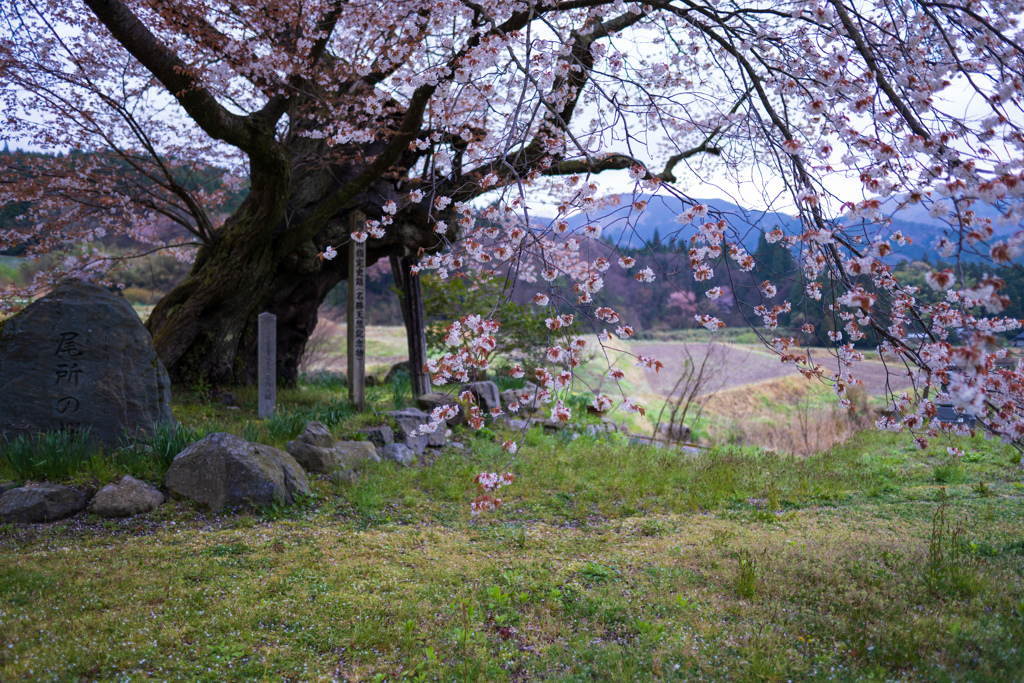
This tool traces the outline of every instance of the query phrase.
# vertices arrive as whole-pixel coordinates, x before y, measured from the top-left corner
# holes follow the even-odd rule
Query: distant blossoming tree
[[[238,0],[8,0],[0,10],[3,138],[44,148],[93,150],[75,162],[30,158],[0,169],[0,203],[31,202],[23,226],[0,236],[0,249],[20,244],[37,254],[88,242],[113,230],[152,240],[151,224],[160,216],[181,226],[198,246],[188,279],[158,304],[147,324],[173,378],[244,382],[254,376],[255,315],[267,309],[279,315],[282,374],[292,376],[322,298],[346,274],[342,259],[327,259],[350,240],[367,240],[371,262],[388,253],[423,254],[420,267],[446,275],[473,265],[535,289],[553,335],[539,398],[562,420],[570,416],[557,394],[573,382],[584,340],[556,338],[568,315],[589,322],[602,345],[633,334],[628,320],[594,302],[608,269],[634,266],[600,238],[604,208],[594,174],[623,169],[635,184],[630,224],[640,219],[652,193],[677,201],[679,230],[672,238],[686,250],[687,267],[672,277],[744,279],[756,266],[733,223],[680,191],[707,177],[773,177],[781,181],[799,219],[792,229],[772,228],[765,239],[792,251],[802,268],[801,297],[819,303],[833,319],[834,367],[815,366],[778,320],[793,307],[774,282],[754,282],[761,299],[749,311],[783,361],[831,382],[843,403],[862,356],[851,344],[873,329],[882,355],[914,377],[919,394],[898,396],[882,428],[933,431],[940,400],[977,417],[982,427],[1019,445],[1024,439],[1024,366],[1002,365],[992,336],[1020,324],[999,317],[1007,303],[997,277],[967,283],[957,267],[931,274],[927,285],[946,293],[942,302],[926,305],[894,276],[891,257],[906,241],[882,229],[888,211],[921,203],[948,226],[936,238],[943,256],[958,265],[967,253],[1008,264],[1024,252],[1024,117],[1019,106],[1024,85],[1024,8],[1018,0],[649,0],[641,4],[610,0]],[[489,357],[494,328],[485,310],[452,324],[450,353],[430,364],[435,382],[459,381]],[[96,269],[103,260],[87,246],[56,263],[64,272]],[[235,184],[249,188],[245,202],[226,218],[218,213],[219,196]],[[833,196],[830,179],[839,172],[858,177],[863,190],[857,198]],[[538,226],[529,206],[540,195],[558,206],[559,217]],[[595,404],[643,410],[630,395],[601,396]],[[196,182],[195,172],[214,167],[228,170],[219,185]],[[670,275],[637,266],[635,287]],[[724,325],[709,309],[694,318],[710,330]],[[905,342],[912,328],[926,331],[925,343]],[[995,206],[997,218],[983,218],[978,204]],[[951,329],[962,329],[960,347],[948,342]],[[359,211],[370,219],[365,225],[350,220]]]

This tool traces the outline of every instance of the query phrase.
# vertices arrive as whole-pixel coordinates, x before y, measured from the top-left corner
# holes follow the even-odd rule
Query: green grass
[[[715,449],[695,455],[628,446],[621,437],[560,439],[532,431],[512,468],[518,476],[497,513],[472,517],[473,475],[508,462],[497,443],[508,436],[497,429],[485,439],[461,432],[469,451],[442,451],[429,467],[400,469],[389,463],[368,464],[354,484],[313,480],[314,495],[295,507],[232,515],[207,515],[178,500],[131,520],[105,521],[88,516],[46,526],[0,526],[0,680],[366,681],[887,680],[1017,680],[1024,667],[1024,489],[1013,451],[982,438],[955,441],[970,456],[951,464],[942,443],[921,454],[903,436],[867,431],[827,453],[801,459],[744,447]],[[217,404],[176,405],[196,430],[251,431],[254,437],[278,443],[291,431],[253,419],[241,391],[242,410],[228,411]],[[288,411],[323,414],[333,397],[313,389],[283,394]],[[335,399],[338,435],[371,420],[345,412]],[[113,477],[117,466],[109,460],[77,476]],[[381,410],[392,407],[387,387],[378,396]]]

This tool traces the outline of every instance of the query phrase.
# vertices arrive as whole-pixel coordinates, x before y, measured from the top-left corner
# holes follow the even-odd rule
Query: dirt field
[[[706,366],[713,376],[707,387],[709,391],[718,391],[798,374],[792,366],[781,364],[776,356],[755,347],[728,345],[716,345]],[[710,345],[706,343],[652,342],[631,344],[628,349],[633,353],[654,357],[666,365],[657,375],[648,375],[652,393],[668,394],[673,388],[683,371],[688,358],[698,368],[708,353]],[[864,383],[866,391],[872,395],[884,395],[888,389],[902,390],[910,386],[909,380],[898,375],[901,369],[873,361],[865,361],[857,364],[855,373]],[[811,358],[828,370],[838,369],[836,360],[823,350]]]

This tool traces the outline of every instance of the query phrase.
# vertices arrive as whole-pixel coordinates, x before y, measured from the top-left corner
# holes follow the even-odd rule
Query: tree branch
[[[210,136],[236,147],[249,155],[250,160],[269,169],[285,164],[285,156],[274,140],[273,126],[268,127],[261,116],[243,117],[229,112],[203,87],[191,68],[175,53],[150,31],[122,0],[85,0],[86,4],[117,41],[134,57],[153,74],[199,126]]]

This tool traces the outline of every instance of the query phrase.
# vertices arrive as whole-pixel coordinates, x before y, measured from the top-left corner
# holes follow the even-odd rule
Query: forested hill
[[[601,225],[603,238],[614,244],[636,248],[646,244],[686,243],[694,233],[692,226],[680,226],[675,219],[681,208],[676,198],[647,195],[640,198],[648,204],[639,214],[631,208],[632,197],[625,195],[620,197],[619,205],[600,210],[590,217],[578,215],[568,220],[572,228],[591,223]],[[936,250],[936,244],[943,234],[944,222],[932,217],[926,208],[919,205],[909,206],[896,212],[897,204],[893,198],[883,205],[882,213],[886,215],[895,215],[887,225],[867,224],[863,226],[865,234],[873,235],[879,232],[888,236],[898,231],[911,240],[910,244],[901,248],[894,260],[937,260],[941,257]],[[798,219],[784,213],[747,209],[722,199],[694,199],[707,205],[711,215],[725,219],[738,234],[745,247],[752,252],[756,249],[760,234],[778,227],[788,234],[798,232]],[[1000,214],[995,207],[979,203],[971,208],[981,217],[994,219],[997,235],[1007,235],[1019,228],[1015,225],[1004,225],[999,222]]]
[[[12,150],[5,144],[0,153],[0,182],[11,182],[26,173],[34,162],[66,159],[69,164],[81,163],[95,156],[101,157],[111,173],[119,174],[122,170],[127,178],[134,172],[125,161],[112,161],[112,155],[101,152],[90,152],[79,150],[71,150],[66,154],[46,154],[28,151]],[[223,177],[226,171],[216,167],[173,166],[175,170],[176,180],[188,190],[202,189],[208,193],[224,189]],[[25,234],[25,241],[0,250],[0,255],[17,256],[23,254],[33,238],[30,234],[32,227],[17,219],[29,210],[29,202],[13,202],[0,206],[0,231],[14,229]],[[247,187],[234,191],[227,191],[223,204],[216,208],[217,212],[225,215],[231,213],[241,204],[248,192]],[[125,247],[129,241],[126,237],[111,234],[101,240],[105,245]],[[168,225],[169,233],[184,232],[181,227]]]

